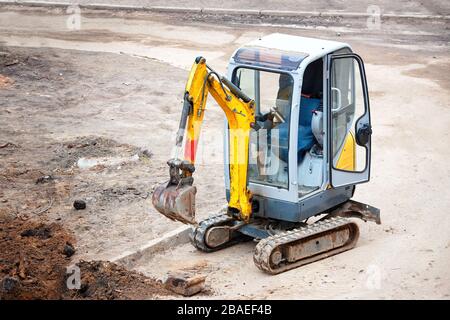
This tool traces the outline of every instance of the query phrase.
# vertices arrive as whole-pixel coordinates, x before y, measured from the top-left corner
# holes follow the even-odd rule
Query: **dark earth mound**
[[[55,223],[48,224],[40,221],[24,221],[20,219],[5,219],[0,222],[0,300],[7,299],[150,299],[159,296],[174,295],[170,291],[166,290],[160,281],[146,277],[138,272],[128,270],[123,267],[110,262],[96,261],[82,261],[76,264],[80,269],[80,284],[79,289],[69,289],[66,284],[71,273],[67,273],[67,267],[71,265],[70,257],[74,252],[74,237],[59,224]]]

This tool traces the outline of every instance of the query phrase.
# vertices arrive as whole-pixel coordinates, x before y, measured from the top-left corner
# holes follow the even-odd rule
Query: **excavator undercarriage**
[[[304,222],[298,223],[286,223],[255,218],[247,224],[238,222],[225,213],[212,216],[200,222],[193,230],[191,234],[191,243],[198,249],[205,252],[211,252],[220,250],[243,241],[253,240],[258,242],[255,249],[253,259],[256,266],[261,270],[270,274],[277,274],[342,252],[353,248],[356,244],[359,237],[359,228],[357,224],[347,218],[357,218],[367,221],[381,223],[378,209],[355,201],[351,200],[335,208],[328,213],[321,214],[321,218],[310,224]]]

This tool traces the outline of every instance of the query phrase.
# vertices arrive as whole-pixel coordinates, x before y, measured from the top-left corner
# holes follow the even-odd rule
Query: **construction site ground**
[[[309,299],[372,298],[389,299],[450,298],[450,135],[450,60],[448,20],[410,22],[391,20],[382,22],[379,29],[369,29],[359,20],[323,22],[311,20],[307,25],[237,18],[205,17],[165,13],[82,10],[79,30],[73,28],[71,13],[63,9],[21,7],[3,4],[0,8],[0,248],[0,278],[3,282],[2,297],[36,298],[36,291],[44,298],[178,298],[163,288],[160,282],[169,272],[179,270],[206,275],[207,292],[191,298]],[[275,32],[348,42],[364,58],[370,93],[373,131],[372,174],[370,183],[358,186],[354,199],[381,208],[382,225],[360,222],[361,236],[356,249],[276,276],[265,275],[255,267],[252,260],[255,242],[248,242],[211,254],[197,252],[188,242],[126,267],[107,263],[125,251],[133,250],[181,226],[158,214],[150,202],[154,186],[168,177],[166,161],[170,158],[181,109],[183,92],[189,69],[195,57],[201,54],[218,72],[225,73],[229,57],[237,47],[251,40]],[[223,115],[217,105],[209,102],[194,182],[197,186],[197,215],[199,219],[218,212],[225,204],[222,143]],[[38,285],[47,271],[34,270],[34,266],[47,263],[62,268],[81,260],[82,278],[90,284],[99,272],[107,289],[92,284],[81,293],[59,288],[65,276],[60,270],[43,282],[56,281],[54,285],[44,288]],[[86,210],[74,210],[74,200],[86,201]],[[20,292],[14,297],[14,287],[41,289]],[[67,254],[67,242],[76,249],[74,255]],[[138,291],[130,289],[130,278],[137,282]],[[29,247],[36,248],[36,256],[28,257]]]

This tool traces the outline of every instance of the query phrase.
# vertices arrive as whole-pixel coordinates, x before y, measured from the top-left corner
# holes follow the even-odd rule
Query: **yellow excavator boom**
[[[189,75],[185,90],[184,103],[179,128],[177,133],[175,158],[168,161],[170,169],[170,179],[156,188],[153,194],[152,201],[156,209],[161,213],[172,219],[186,223],[195,223],[195,199],[196,189],[193,185],[192,174],[195,170],[195,158],[207,101],[208,93],[212,96],[224,112],[229,126],[230,199],[228,205],[228,212],[239,220],[248,221],[252,212],[251,203],[251,195],[247,183],[247,171],[249,159],[249,149],[250,131],[255,123],[254,101],[244,94],[239,88],[210,68],[203,57],[198,57],[195,61]],[[182,148],[184,140],[184,158],[179,160],[179,154]]]

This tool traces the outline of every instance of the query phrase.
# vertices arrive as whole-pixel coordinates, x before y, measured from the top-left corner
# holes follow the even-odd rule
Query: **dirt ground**
[[[424,33],[416,26],[370,31],[350,26],[307,27],[262,25],[220,21],[220,25],[185,19],[172,24],[167,16],[117,13],[111,17],[90,12],[82,15],[81,30],[68,30],[66,12],[0,8],[0,219],[61,225],[73,236],[76,250],[70,259],[62,254],[55,256],[56,264],[62,266],[82,260],[111,260],[125,250],[136,248],[181,225],[161,216],[152,208],[149,197],[156,183],[167,178],[166,161],[170,156],[181,107],[182,92],[190,65],[198,54],[205,56],[211,66],[223,73],[230,55],[241,44],[263,35],[278,32],[346,41],[365,59],[371,99],[372,122],[374,126],[371,182],[357,188],[355,199],[381,208],[382,226],[361,223],[361,237],[356,249],[277,276],[267,276],[255,268],[252,261],[253,242],[246,243],[212,254],[198,253],[188,244],[136,264],[135,269],[153,279],[162,279],[170,270],[190,268],[206,275],[212,298],[310,299],[335,298],[427,298],[450,299],[450,219],[447,211],[450,206],[449,115],[450,64],[448,26],[428,25]],[[222,116],[218,107],[210,103],[199,152],[202,159],[195,176],[198,189],[198,214],[200,218],[216,212],[225,204],[222,157]],[[128,293],[120,276],[99,295],[93,291],[85,290],[86,298],[152,298],[154,291],[145,287],[147,279],[135,275],[143,290]],[[83,272],[87,284],[102,277],[94,272],[127,273],[123,268],[95,261],[78,263],[94,273]],[[74,200],[86,201],[86,210],[74,210]],[[18,271],[1,271],[15,277]],[[78,291],[75,298],[84,298]]]
[[[70,260],[75,251],[73,234],[67,232],[60,223],[44,223],[35,218],[28,220],[17,218],[8,219],[3,217],[0,221],[0,250],[1,254],[0,265],[0,300],[7,299],[136,299],[174,296],[171,292],[164,288],[162,282],[145,276],[137,272],[128,270],[123,267],[110,262],[96,261],[81,261],[77,263],[81,275],[79,287],[69,288],[66,283],[72,283],[70,277],[72,272]]]

